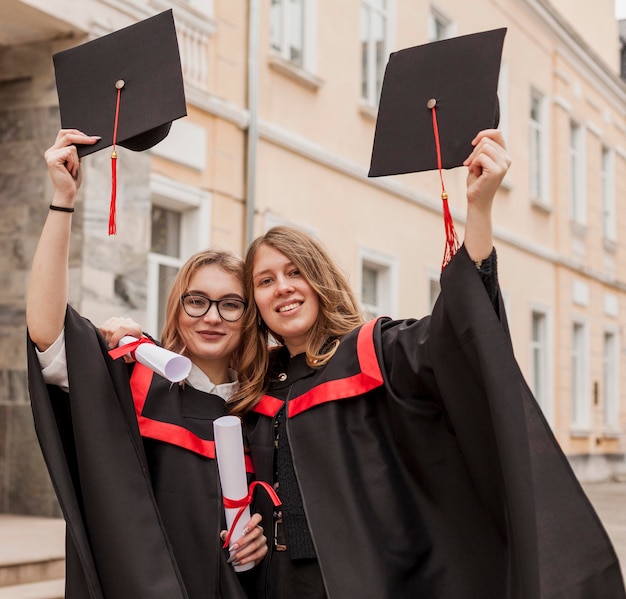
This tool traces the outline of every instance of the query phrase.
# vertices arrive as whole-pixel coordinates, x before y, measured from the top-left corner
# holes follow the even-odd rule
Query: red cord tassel
[[[116,235],[116,202],[117,180],[116,170],[117,154],[114,150],[111,155],[112,179],[111,195],[110,204],[109,218],[108,235]]]
[[[437,161],[442,190],[441,195],[443,206],[443,213],[446,242],[441,270],[444,269],[458,250],[459,244],[448,202],[448,195],[446,191],[443,178],[441,152],[440,142],[436,112],[436,102],[434,102],[431,108],[433,121],[433,127],[437,156]]]
[[[448,194],[444,190],[441,195],[443,206],[444,228],[445,228],[446,244],[441,268],[444,269],[458,250],[459,246],[459,241],[455,229],[448,202]]]
[[[117,183],[117,159],[116,144],[118,124],[121,93],[124,82],[121,80],[116,83],[117,91],[117,95],[115,117],[113,136],[113,149],[111,155],[111,166],[112,178],[108,233],[110,235],[116,235],[116,205]]]

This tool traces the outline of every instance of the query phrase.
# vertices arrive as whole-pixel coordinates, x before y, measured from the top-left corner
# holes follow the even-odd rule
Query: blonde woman
[[[259,596],[271,599],[476,599],[621,598],[625,596],[618,561],[605,533],[559,449],[515,363],[498,287],[491,218],[492,199],[511,163],[500,132],[491,129],[477,134],[467,161],[467,214],[464,245],[441,274],[442,292],[431,317],[393,321],[387,317],[365,323],[346,278],[317,241],[305,233],[286,227],[275,227],[252,243],[245,259],[245,291],[252,304],[244,318],[244,342],[240,364],[241,387],[234,400],[236,412],[243,415],[257,477],[275,485],[283,505],[277,510],[262,496],[256,504],[274,538],[259,577]]]

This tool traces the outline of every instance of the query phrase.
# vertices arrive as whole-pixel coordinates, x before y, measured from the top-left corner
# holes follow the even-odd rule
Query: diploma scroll
[[[224,416],[214,420],[214,436],[216,455],[223,497],[233,500],[239,500],[248,496],[248,487],[244,455],[242,430],[240,419],[235,416]],[[247,505],[237,521],[231,536],[231,544],[243,535],[243,529],[250,519],[250,509]],[[225,512],[227,527],[230,530],[240,508],[225,508]],[[234,571],[241,572],[251,569],[256,564],[252,562],[241,566],[234,566]]]
[[[172,382],[179,382],[187,378],[191,369],[191,361],[186,357],[151,343],[142,343],[134,349],[135,358],[138,362],[149,368]],[[124,336],[120,341],[118,347],[139,341],[135,337],[129,336]]]

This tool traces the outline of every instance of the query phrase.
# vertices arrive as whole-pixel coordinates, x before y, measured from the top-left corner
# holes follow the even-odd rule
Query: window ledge
[[[603,240],[603,247],[605,251],[606,252],[612,254],[616,254],[618,249],[618,245],[617,241],[605,237]]]
[[[510,172],[507,172],[504,177],[501,183],[500,188],[508,192],[512,191],[514,187],[513,183],[511,179]]]
[[[583,240],[587,237],[588,227],[584,224],[577,221],[571,220],[570,224],[572,236],[578,239]]]
[[[603,437],[609,439],[615,439],[620,438],[621,434],[622,434],[619,428],[606,428],[603,432]]]
[[[573,426],[570,431],[570,436],[573,438],[587,438],[591,435],[591,431],[587,428],[579,427],[575,427]]]
[[[531,204],[532,208],[541,212],[547,215],[551,214],[553,211],[553,207],[544,200],[535,197],[531,199]]]
[[[269,61],[269,66],[277,72],[295,81],[301,85],[313,91],[317,91],[323,84],[323,80],[312,73],[277,54],[270,54]]]
[[[377,118],[378,111],[378,107],[367,102],[362,98],[359,103],[359,111],[361,115],[370,120],[375,122]]]

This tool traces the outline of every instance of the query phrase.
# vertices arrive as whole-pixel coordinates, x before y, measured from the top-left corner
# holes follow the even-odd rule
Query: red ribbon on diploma
[[[281,502],[272,486],[263,481],[255,481],[250,484],[248,495],[241,499],[235,500],[224,497],[223,500],[225,508],[232,509],[240,508],[233,521],[224,541],[223,548],[227,548],[237,523],[247,506],[251,504],[255,488],[255,487],[259,485],[263,487],[269,496],[275,506],[281,505]]]
[[[114,360],[129,353],[134,360],[135,358],[135,351],[140,345],[145,343],[154,344],[152,340],[146,337],[141,337],[135,341],[118,347],[113,349],[109,350],[109,356]]]

